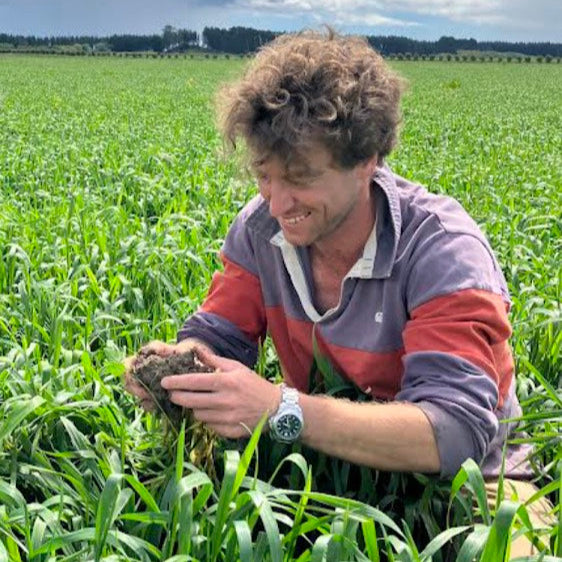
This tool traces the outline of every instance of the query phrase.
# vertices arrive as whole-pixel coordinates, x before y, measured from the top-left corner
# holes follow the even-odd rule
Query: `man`
[[[456,200],[434,194],[393,174],[383,161],[396,143],[402,82],[364,40],[330,34],[305,33],[279,38],[260,52],[240,82],[224,90],[220,105],[222,130],[233,144],[243,139],[261,192],[237,215],[221,251],[225,270],[215,275],[205,302],[180,330],[177,347],[157,342],[151,345],[164,354],[196,346],[204,362],[218,369],[219,373],[172,376],[161,381],[173,402],[188,409],[220,435],[231,438],[247,436],[266,412],[273,438],[289,443],[297,439],[320,452],[362,465],[389,471],[419,471],[452,477],[468,457],[478,461],[486,478],[497,478],[502,464],[502,448],[512,426],[499,421],[521,414],[515,392],[506,283],[487,240]],[[306,392],[322,378],[313,368],[321,359],[373,400],[359,403]],[[276,386],[253,372],[258,343],[270,333],[281,363],[285,385]],[[508,477],[529,478],[526,446],[508,446],[505,464]],[[150,398],[129,379],[128,389],[147,402]]]

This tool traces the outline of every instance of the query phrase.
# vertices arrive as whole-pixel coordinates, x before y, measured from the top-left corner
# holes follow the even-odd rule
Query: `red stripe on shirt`
[[[507,305],[499,295],[484,290],[468,289],[432,299],[413,310],[403,333],[403,337],[406,353],[425,351],[438,351],[452,354],[462,358],[481,368],[492,378],[499,388],[499,407],[501,407],[513,377],[513,361],[508,342],[511,332],[511,327],[507,318]]]
[[[343,374],[357,385],[360,389],[378,399],[389,400],[393,399],[400,389],[403,371],[402,357],[404,353],[403,349],[386,352],[372,352],[335,345],[325,341],[317,335],[317,340],[321,353],[329,358],[338,373]]]
[[[264,338],[266,326],[265,310],[259,278],[237,264],[231,261],[223,253],[221,257],[224,265],[224,271],[214,273],[207,297],[201,307],[202,311],[219,315],[235,324],[254,342]]]
[[[317,340],[321,354],[329,360],[340,375],[350,380],[367,393],[379,399],[392,399],[399,390],[403,371],[401,359],[403,350],[382,353],[358,350],[332,344],[324,341],[317,331]],[[311,321],[297,320],[286,316],[282,306],[267,308],[268,328],[274,342],[283,371],[284,376],[288,383],[306,393],[309,387],[309,377],[313,359],[312,330],[313,325]]]
[[[286,316],[282,306],[266,308],[268,330],[273,340],[282,369],[285,380],[292,386],[303,392],[308,392],[309,386],[308,379],[312,364],[312,322],[293,319]]]

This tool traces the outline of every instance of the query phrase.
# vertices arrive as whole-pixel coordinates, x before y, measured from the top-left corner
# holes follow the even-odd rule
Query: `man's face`
[[[313,145],[306,155],[288,169],[280,159],[274,156],[264,160],[256,160],[253,165],[261,194],[269,204],[270,214],[278,221],[287,241],[296,246],[306,246],[332,241],[362,213],[360,207],[369,199],[370,177],[374,169],[372,162],[362,163],[351,169],[346,170],[335,167],[330,153],[322,145]]]

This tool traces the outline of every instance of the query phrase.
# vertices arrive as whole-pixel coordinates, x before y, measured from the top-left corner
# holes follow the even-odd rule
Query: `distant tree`
[[[163,40],[161,35],[150,35],[146,36],[140,35],[114,35],[108,38],[108,41],[113,51],[120,52],[143,51],[152,51],[161,52],[163,49]]]
[[[176,33],[177,33],[177,41],[178,39],[177,49],[180,51],[184,51],[191,47],[199,46],[199,40],[197,32],[191,30],[185,29],[178,29]]]
[[[103,41],[101,42],[94,43],[93,50],[95,52],[103,53],[111,51],[111,46],[108,42]]]
[[[178,38],[177,31],[174,27],[170,25],[166,25],[163,29],[162,36],[163,49],[166,50],[170,49],[178,43]]]
[[[210,49],[217,51],[234,54],[255,52],[258,48],[274,39],[279,34],[274,32],[242,27],[232,27],[228,29],[223,29],[211,27],[205,27],[202,35],[203,43]]]

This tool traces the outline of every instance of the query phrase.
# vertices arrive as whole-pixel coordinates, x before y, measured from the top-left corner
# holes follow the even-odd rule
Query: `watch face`
[[[296,415],[292,414],[287,414],[282,416],[277,420],[276,425],[276,431],[280,439],[291,441],[296,439],[300,433],[302,426],[302,422]]]

